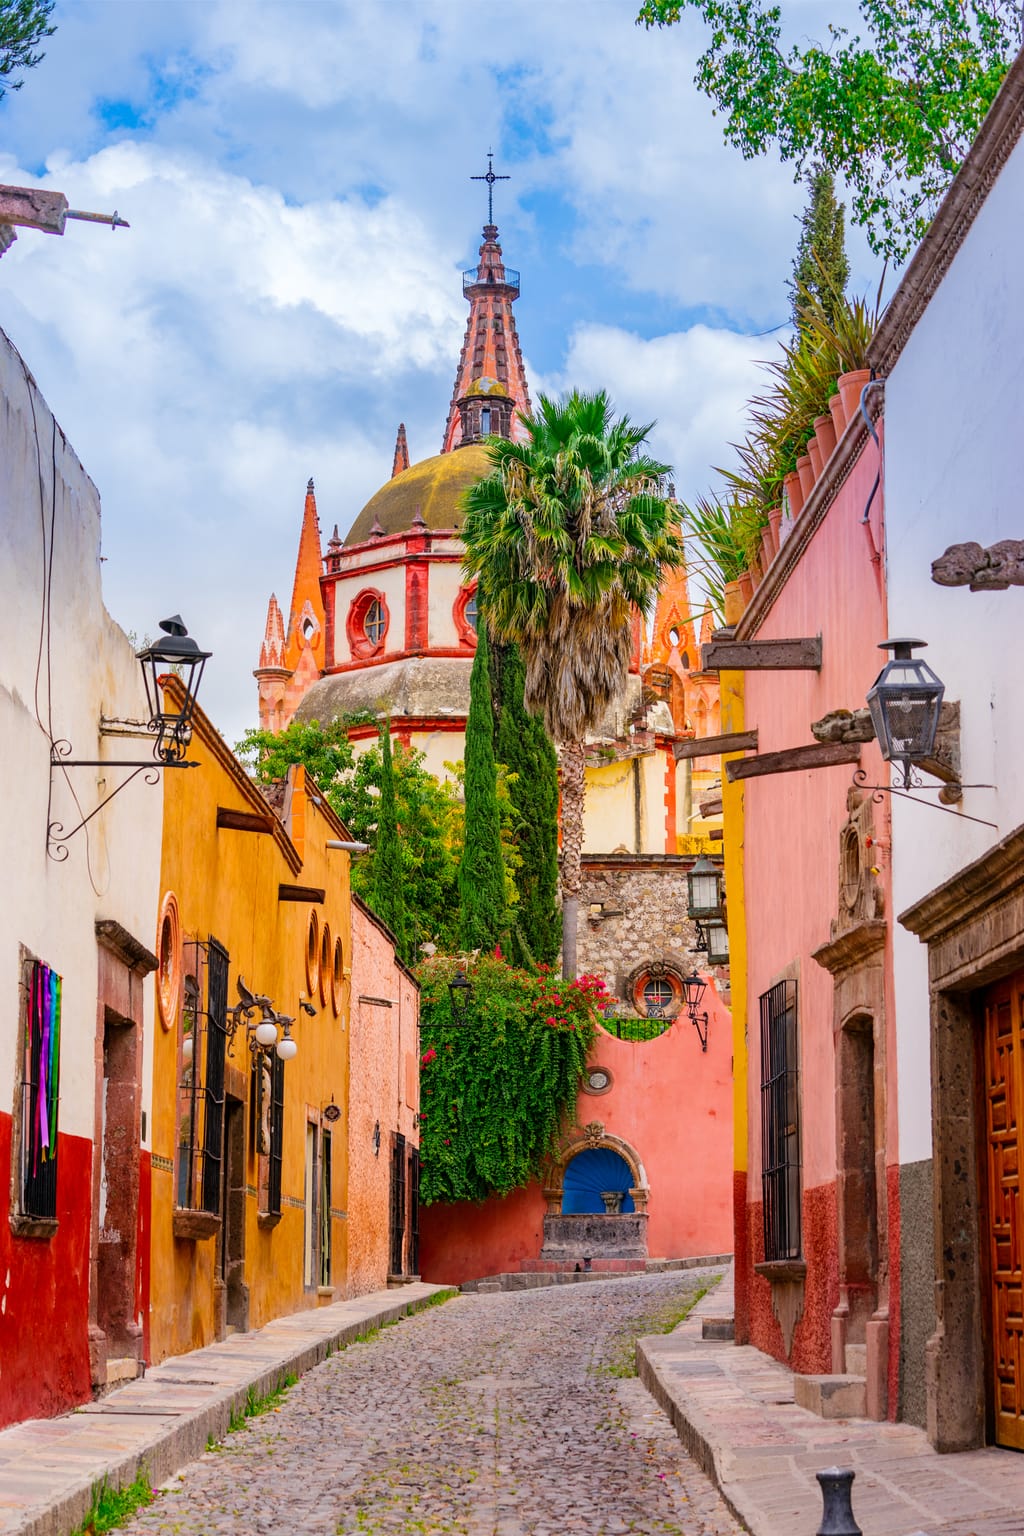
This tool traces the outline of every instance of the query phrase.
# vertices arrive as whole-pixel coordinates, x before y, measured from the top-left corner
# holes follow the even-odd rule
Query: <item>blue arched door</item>
[[[616,1152],[608,1148],[587,1149],[576,1155],[566,1167],[563,1184],[562,1214],[603,1214],[605,1210],[602,1193],[615,1190],[624,1192],[620,1209],[623,1214],[635,1211],[635,1205],[629,1191],[634,1182],[633,1174],[627,1162]]]

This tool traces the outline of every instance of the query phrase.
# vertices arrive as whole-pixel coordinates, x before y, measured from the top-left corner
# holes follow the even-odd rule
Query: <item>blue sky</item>
[[[103,496],[106,600],[116,619],[141,634],[176,610],[213,654],[202,702],[231,741],[255,718],[257,657],[270,590],[287,606],[306,479],[314,476],[322,526],[347,528],[389,471],[397,422],[406,421],[413,460],[438,451],[465,319],[459,272],[474,262],[487,197],[471,176],[485,170],[487,148],[510,179],[494,189],[505,258],[523,274],[517,319],[532,390],[606,386],[621,411],[657,422],[653,450],[674,465],[681,497],[704,491],[742,428],[742,408],[775,341],[763,333],[786,319],[788,277],[803,194],[786,166],[742,160],[691,83],[701,32],[695,23],[647,34],[634,26],[631,0],[527,0],[477,8],[447,0],[57,0],[46,60],[0,103],[0,181],[56,187],[77,207],[122,213],[130,232],[70,224],[63,240],[25,231],[0,265],[0,324],[18,347]],[[797,33],[822,38],[828,20],[856,17],[851,1],[791,0],[785,9]],[[878,270],[860,237],[850,237],[854,289],[876,286]]]

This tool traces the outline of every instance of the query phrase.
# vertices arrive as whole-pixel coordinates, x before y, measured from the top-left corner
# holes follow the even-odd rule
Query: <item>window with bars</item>
[[[56,1221],[57,1211],[59,1075],[62,994],[62,977],[40,960],[26,960],[23,972],[25,992],[23,1014],[25,1024],[23,1038],[20,1145],[21,1149],[20,1216],[43,1221]]]
[[[227,1034],[228,951],[212,936],[208,941],[190,940],[184,946],[185,979],[181,1027],[181,1070],[179,1075],[177,1205],[182,1209],[219,1214],[221,1206]]]
[[[780,981],[760,996],[762,1175],[765,1261],[795,1259],[801,1255],[801,1188],[800,1109],[796,981]]]

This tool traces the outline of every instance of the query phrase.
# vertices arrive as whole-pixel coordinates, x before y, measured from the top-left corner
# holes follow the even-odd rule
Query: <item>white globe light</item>
[[[264,1020],[256,1026],[255,1037],[257,1044],[263,1047],[269,1047],[276,1044],[278,1037],[277,1027],[275,1023],[269,1020]]]
[[[190,1034],[184,1037],[182,1045],[182,1061],[184,1066],[190,1066],[193,1060],[194,1045],[193,1036]]]
[[[294,1058],[297,1053],[297,1043],[291,1037],[285,1037],[277,1044],[276,1051],[277,1056],[282,1060],[288,1060]]]

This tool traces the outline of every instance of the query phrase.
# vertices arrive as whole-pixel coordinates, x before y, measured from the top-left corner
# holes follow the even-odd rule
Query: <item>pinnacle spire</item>
[[[469,299],[470,309],[442,446],[442,453],[493,434],[518,441],[524,434],[517,415],[530,415],[532,407],[512,307],[520,292],[519,273],[505,265],[496,227],[489,223],[484,229],[477,268],[463,273],[463,293]]]
[[[393,478],[410,467],[410,461],[407,442],[405,423],[400,423],[398,428],[391,477]]]

